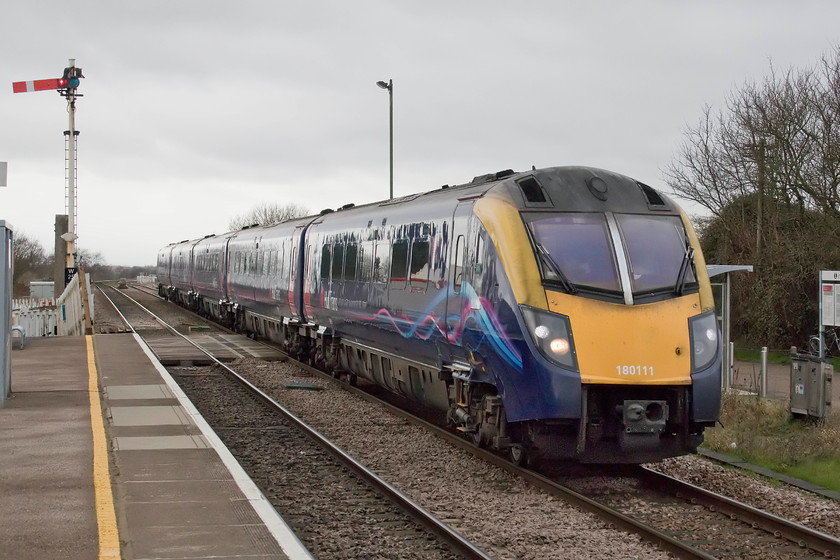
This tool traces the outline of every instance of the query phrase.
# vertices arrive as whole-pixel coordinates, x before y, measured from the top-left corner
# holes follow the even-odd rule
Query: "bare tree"
[[[15,231],[13,238],[14,268],[13,289],[15,297],[29,296],[29,282],[33,281],[50,280],[51,270],[51,261],[40,242],[20,231]]]
[[[679,196],[704,206],[715,216],[735,200],[746,195],[757,195],[759,200],[768,197],[802,209],[811,208],[827,213],[837,213],[840,199],[840,59],[840,47],[824,57],[816,68],[792,69],[780,76],[771,66],[770,74],[761,84],[747,83],[728,95],[725,107],[716,111],[707,105],[698,123],[684,131],[685,138],[673,162],[665,170],[667,182]]]
[[[818,269],[840,269],[840,46],[827,53],[814,67],[779,72],[772,67],[763,81],[746,83],[728,94],[723,108],[704,107],[698,123],[685,129],[684,140],[673,161],[664,171],[667,181],[677,195],[706,207],[712,216],[699,223],[707,262],[755,264],[755,273],[740,278],[732,295],[739,335],[751,341],[783,347],[801,343],[816,327],[816,279]]]
[[[228,226],[231,230],[236,230],[246,226],[258,224],[265,225],[281,222],[286,220],[305,216],[309,214],[309,210],[300,205],[292,203],[284,204],[264,202],[254,207],[249,211],[243,214],[237,215],[230,219]]]

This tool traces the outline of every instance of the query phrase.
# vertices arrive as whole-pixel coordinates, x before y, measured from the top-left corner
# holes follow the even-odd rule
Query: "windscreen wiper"
[[[683,293],[688,273],[693,264],[694,247],[689,245],[686,248],[678,274],[675,285],[674,292],[677,295],[682,295]]]
[[[577,293],[577,289],[573,283],[568,278],[557,265],[543,245],[537,242],[536,245],[540,257],[542,261],[551,271],[554,274],[561,285],[568,293],[573,294]]]

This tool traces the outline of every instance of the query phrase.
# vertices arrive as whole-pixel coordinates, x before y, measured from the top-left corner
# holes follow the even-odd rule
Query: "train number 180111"
[[[618,376],[654,376],[654,370],[653,366],[643,365],[617,365],[616,367]]]

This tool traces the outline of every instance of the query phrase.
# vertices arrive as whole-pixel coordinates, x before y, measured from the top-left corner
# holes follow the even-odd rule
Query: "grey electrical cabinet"
[[[819,418],[824,418],[831,414],[833,367],[830,363],[822,361],[818,358],[807,354],[792,354],[791,358],[790,395],[790,409],[793,414],[804,415]]]

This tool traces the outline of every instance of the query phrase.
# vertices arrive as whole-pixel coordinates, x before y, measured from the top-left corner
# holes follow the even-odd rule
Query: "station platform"
[[[213,432],[139,337],[131,333],[28,339],[26,348],[12,350],[12,394],[0,411],[0,558],[63,558],[189,559],[208,558],[307,559],[311,556]]]

